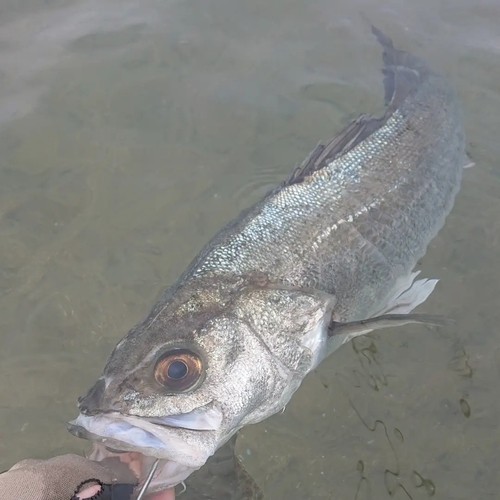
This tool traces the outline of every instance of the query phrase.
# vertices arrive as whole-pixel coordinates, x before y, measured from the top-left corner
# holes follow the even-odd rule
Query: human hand
[[[117,459],[108,459],[102,462],[95,462],[78,455],[67,454],[46,460],[23,460],[4,473],[0,475],[0,498],[22,500],[69,500],[74,497],[80,500],[88,499],[99,493],[104,485],[118,485],[131,492],[136,484],[140,469],[132,453],[129,461],[122,462]],[[146,496],[146,500],[175,500],[174,489]]]
[[[92,485],[81,490],[76,496],[79,500],[89,499],[98,494],[101,490],[101,485]],[[175,496],[174,489],[170,489],[163,492],[155,493],[151,495],[146,497],[146,500],[175,500]]]

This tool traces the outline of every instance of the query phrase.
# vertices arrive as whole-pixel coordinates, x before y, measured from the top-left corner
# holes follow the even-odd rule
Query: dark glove
[[[104,484],[101,482],[94,479],[90,479],[84,482],[77,488],[77,493],[82,491],[92,485],[98,484],[101,488],[99,492],[86,500],[130,500],[132,494],[134,489],[134,484]],[[79,500],[79,496],[75,495],[69,500]]]
[[[16,464],[12,468],[0,475],[0,499],[5,500],[70,500],[82,489],[96,483],[102,485],[102,491],[92,498],[92,500],[129,500],[137,480],[128,467],[116,458],[103,461],[98,463],[77,455],[70,454],[56,457],[46,460],[24,460]]]

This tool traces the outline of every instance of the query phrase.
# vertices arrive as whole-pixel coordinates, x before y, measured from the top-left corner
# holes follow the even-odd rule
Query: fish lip
[[[203,406],[197,407],[187,412],[162,416],[146,417],[139,417],[153,424],[169,427],[180,428],[189,430],[204,431],[215,431],[221,428],[224,416],[222,411],[214,401]]]
[[[218,442],[218,430],[201,430],[189,429],[178,426],[162,424],[152,422],[147,418],[121,414],[116,412],[110,412],[91,416],[80,413],[75,420],[68,422],[67,427],[68,431],[77,437],[96,443],[101,443],[115,450],[122,450],[126,452],[138,452],[146,456],[173,461],[191,467],[201,467],[216,450]]]

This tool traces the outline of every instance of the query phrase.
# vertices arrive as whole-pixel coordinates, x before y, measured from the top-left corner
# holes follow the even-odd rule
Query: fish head
[[[258,422],[283,409],[307,373],[320,362],[333,302],[332,297],[325,294],[277,288],[249,286],[212,282],[178,290],[163,298],[147,318],[131,330],[115,347],[101,376],[79,403],[80,415],[70,425],[70,433],[97,442],[92,459],[106,456],[105,450],[139,453],[149,460],[157,458],[162,460],[152,492],[177,485],[206,462],[209,457],[244,425]]]

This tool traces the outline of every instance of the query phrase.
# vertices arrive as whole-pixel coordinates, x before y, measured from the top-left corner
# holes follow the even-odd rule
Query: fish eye
[[[201,377],[203,369],[203,364],[201,359],[198,355],[191,351],[186,349],[174,349],[163,354],[156,363],[154,370],[154,375],[157,382],[165,388],[177,392],[181,392],[189,389],[195,385]]]

